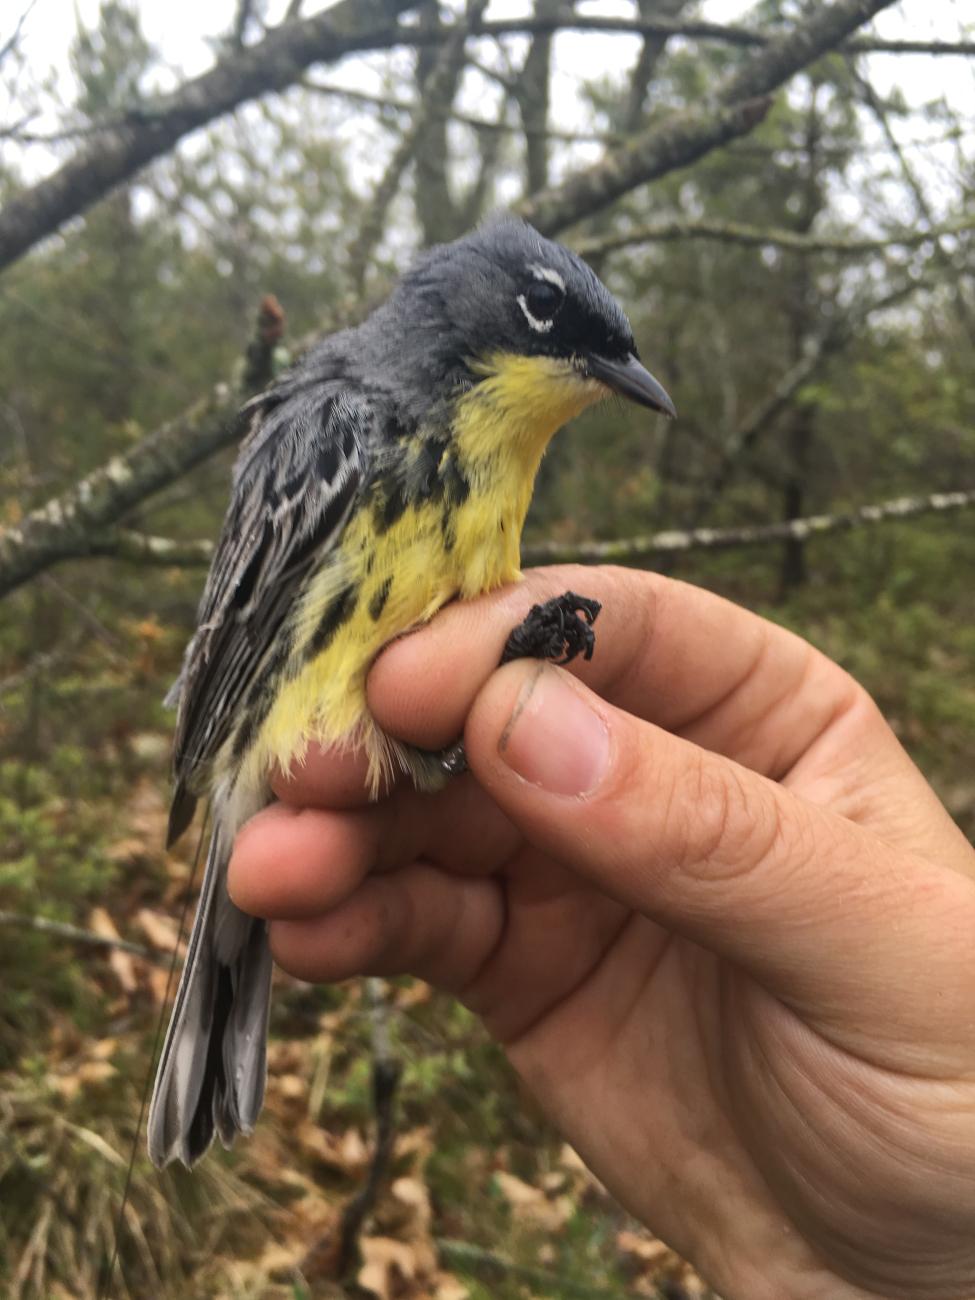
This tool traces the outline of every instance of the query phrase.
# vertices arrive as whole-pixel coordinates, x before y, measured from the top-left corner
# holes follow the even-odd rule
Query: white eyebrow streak
[[[565,293],[566,288],[564,279],[556,270],[537,264],[530,264],[529,269],[535,278],[552,284]]]
[[[544,319],[539,319],[534,316],[527,305],[525,294],[519,294],[516,299],[531,328],[535,331],[541,333],[547,333],[554,327],[554,318]]]

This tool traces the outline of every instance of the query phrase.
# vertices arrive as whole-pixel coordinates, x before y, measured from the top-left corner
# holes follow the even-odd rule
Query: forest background
[[[177,10],[200,67],[174,66],[143,34],[155,4],[105,0],[66,30],[58,0],[0,14],[0,1290],[9,1297],[136,1296],[620,1297],[705,1295],[690,1269],[623,1215],[536,1113],[474,1021],[412,981],[315,989],[282,978],[275,996],[268,1107],[255,1138],[187,1173],[148,1169],[137,1124],[181,910],[192,891],[192,845],[163,854],[170,720],[161,700],[178,664],[227,492],[233,410],[317,333],[361,317],[418,247],[458,235],[495,207],[510,206],[586,254],[628,308],[641,348],[681,411],[673,424],[609,404],[560,435],[544,465],[527,535],[526,560],[614,561],[659,568],[721,592],[801,632],[864,682],[969,837],[975,833],[975,377],[975,27],[952,0],[762,0],[753,6],[661,0],[573,5],[346,0],[331,7],[241,0],[220,27],[202,6]],[[377,1146],[371,1078],[392,1060],[403,1075]],[[130,1152],[139,1139],[125,1212],[118,1214]]]

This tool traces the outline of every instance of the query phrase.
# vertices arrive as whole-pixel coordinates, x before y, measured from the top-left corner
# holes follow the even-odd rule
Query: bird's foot
[[[524,620],[509,635],[500,660],[501,665],[523,657],[549,661],[562,665],[569,663],[581,653],[586,661],[592,659],[595,643],[595,635],[592,626],[601,609],[600,602],[571,592],[567,592],[542,604],[534,605]]]

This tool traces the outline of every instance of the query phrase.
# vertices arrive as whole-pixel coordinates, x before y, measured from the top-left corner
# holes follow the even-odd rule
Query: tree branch
[[[823,515],[759,526],[725,529],[695,528],[684,530],[668,530],[628,539],[581,543],[548,541],[525,544],[521,550],[524,564],[634,562],[654,555],[702,549],[727,549],[795,538],[804,540],[811,536],[873,524],[907,519],[930,513],[950,512],[975,507],[975,489],[900,498],[858,508],[849,514]],[[208,540],[185,542],[118,529],[97,538],[87,553],[106,556],[136,564],[154,564],[170,566],[205,567],[213,556],[213,543]]]
[[[975,507],[975,489],[899,498],[861,507],[849,513],[813,516],[764,525],[722,529],[699,528],[684,530],[668,530],[649,535],[609,541],[574,543],[544,542],[524,546],[522,558],[525,564],[581,563],[590,564],[615,563],[639,563],[661,555],[701,550],[719,550],[764,545],[791,539],[804,541],[815,536],[847,531],[864,526],[910,519],[929,514],[954,512]]]
[[[386,96],[316,81],[305,76],[300,83],[305,89],[329,97],[345,99],[353,103],[360,103],[411,117],[418,111],[419,101]],[[510,123],[502,119],[490,119],[463,112],[452,106],[446,114],[450,120],[469,127],[478,132],[528,135],[523,126]],[[570,131],[547,128],[542,134],[549,139],[575,143],[619,143],[623,137],[605,132]]]
[[[520,19],[499,19],[482,23],[476,34],[498,37],[506,35],[529,35],[558,30],[590,31],[636,35],[651,38],[680,37],[702,41],[711,41],[748,48],[761,48],[779,39],[776,35],[755,28],[702,21],[649,20],[581,15],[566,11],[550,18],[528,17]],[[865,36],[846,38],[839,47],[845,53],[919,54],[937,56],[975,56],[975,41],[886,40],[878,37]]]
[[[177,91],[139,109],[121,123],[106,129],[49,177],[8,201],[0,214],[0,269],[4,268],[71,217],[82,212],[148,163],[169,151],[184,136],[247,101],[293,84],[304,69],[316,62],[332,62],[352,52],[387,47],[402,40],[405,29],[397,27],[397,15],[412,7],[415,0],[343,0],[322,13],[278,27],[255,45],[228,53],[211,70],[183,84]]]
[[[889,250],[893,247],[911,248],[975,230],[975,219],[919,229],[901,230],[882,237],[862,239],[845,239],[803,234],[786,229],[758,227],[746,223],[674,218],[596,238],[578,241],[573,245],[583,257],[597,257],[611,251],[645,243],[674,241],[686,239],[705,239],[754,247],[776,246],[790,251],[832,253],[845,256],[854,256]]]
[[[588,216],[636,187],[696,160],[705,153],[735,137],[749,132],[763,119],[770,106],[770,95],[794,74],[840,44],[852,32],[895,0],[835,0],[834,4],[817,8],[808,20],[775,37],[718,85],[712,104],[673,115],[609,153],[597,164],[572,176],[559,187],[543,191],[518,205],[519,212],[548,235]]]
[[[395,1141],[395,1111],[397,1090],[402,1074],[402,1062],[394,1055],[389,1028],[389,996],[385,981],[377,977],[368,977],[364,985],[370,1016],[372,1061],[372,1096],[376,1125],[375,1147],[366,1180],[358,1192],[345,1206],[341,1218],[338,1272],[341,1277],[352,1267],[364,1222],[374,1209],[378,1195],[387,1177]],[[327,1242],[331,1246],[331,1233]]]

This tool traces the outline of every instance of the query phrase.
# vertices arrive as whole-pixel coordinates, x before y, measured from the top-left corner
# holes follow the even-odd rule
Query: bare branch
[[[519,212],[545,233],[554,233],[602,208],[625,193],[679,167],[685,166],[715,147],[750,131],[762,120],[770,105],[769,96],[794,74],[840,44],[852,31],[889,6],[894,0],[837,0],[831,5],[818,7],[808,20],[775,37],[718,85],[712,104],[674,115],[640,134],[590,168],[576,174],[560,186],[543,192],[519,204]]]
[[[524,544],[521,558],[526,565],[572,562],[589,563],[634,562],[660,554],[703,549],[726,549],[792,539],[805,540],[815,535],[848,530],[856,527],[972,508],[975,504],[975,489],[901,498],[862,507],[848,514],[813,516],[766,525],[726,529],[694,528],[686,530],[667,530],[643,536],[600,542],[566,543],[551,541]],[[91,552],[138,564],[153,563],[176,566],[205,567],[212,559],[213,545],[209,540],[185,542],[120,530],[97,539]]]
[[[698,528],[685,530],[668,530],[649,535],[609,541],[576,543],[544,542],[524,546],[522,558],[525,564],[582,563],[592,564],[621,563],[637,564],[661,555],[703,550],[720,550],[764,545],[787,540],[807,540],[813,537],[881,523],[902,521],[930,514],[955,512],[975,507],[975,489],[900,498],[861,507],[848,513],[813,516],[763,525],[721,529]]]
[[[226,54],[211,70],[185,83],[173,93],[147,105],[116,126],[107,129],[49,177],[7,202],[0,214],[0,269],[5,268],[41,239],[172,148],[184,136],[247,101],[289,86],[313,63],[335,61],[352,52],[387,47],[403,38],[395,18],[413,5],[414,0],[344,0],[307,20],[284,23],[255,45]]]
[[[121,560],[137,566],[183,567],[207,566],[213,557],[213,543],[205,539],[184,541],[125,529],[116,529],[109,532],[99,533],[87,539],[83,555]]]
[[[609,153],[598,165],[568,179],[561,187],[544,191],[521,205],[522,213],[551,234],[601,208],[626,191],[689,162],[733,136],[746,132],[762,118],[769,100],[751,98],[754,92],[763,96],[893,0],[839,0],[768,45],[719,87],[719,105],[671,117],[668,122]],[[228,386],[220,385],[180,418],[164,426],[122,456],[114,458],[69,490],[28,515],[19,526],[0,531],[0,597],[63,558],[89,555],[98,538],[121,520],[125,512],[236,438],[238,430],[232,419],[236,403]],[[266,41],[318,21],[319,17],[272,32]],[[328,16],[347,13],[348,0],[327,11]],[[250,59],[266,42],[236,57]],[[3,224],[10,208],[0,216],[0,246],[2,250]],[[404,0],[381,0],[405,9]],[[352,38],[345,38],[343,48],[351,48]]]
[[[304,88],[318,94],[373,106],[412,118],[419,108],[418,101],[374,94],[342,86],[319,82],[309,77],[303,77],[300,83]],[[502,119],[490,119],[467,113],[451,107],[445,115],[452,121],[465,125],[478,132],[527,135],[527,130]],[[543,133],[546,138],[573,143],[619,143],[624,137],[616,134],[603,132],[564,131],[548,127]]]
[[[577,14],[568,11],[551,18],[531,17],[489,21],[482,24],[476,34],[499,37],[505,35],[531,35],[548,31],[567,30],[630,34],[651,38],[681,37],[701,41],[709,41],[749,48],[761,48],[775,41],[778,36],[755,28],[706,22],[631,19]],[[846,39],[839,47],[845,53],[919,54],[937,56],[975,56],[975,41],[886,40],[878,37],[865,36]]]
[[[791,251],[855,256],[885,251],[895,247],[911,248],[975,230],[975,219],[920,229],[901,230],[874,238],[852,239],[821,237],[773,227],[766,228],[735,222],[674,218],[608,235],[576,242],[575,247],[584,257],[597,257],[611,251],[645,243],[677,241],[687,239],[705,239],[754,247],[776,246]]]
[[[239,432],[234,418],[240,398],[227,384],[219,384],[178,418],[160,427],[125,454],[112,458],[61,495],[26,515],[20,524],[0,530],[0,597],[60,560],[89,554],[90,540],[140,502],[209,457],[212,453],[236,440]]]

